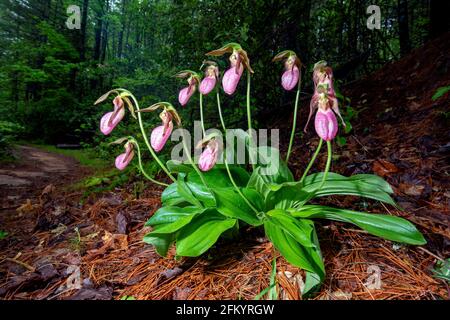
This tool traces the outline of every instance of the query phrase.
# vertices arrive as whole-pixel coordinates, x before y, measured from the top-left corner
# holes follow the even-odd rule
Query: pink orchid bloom
[[[222,81],[223,89],[228,95],[232,95],[236,90],[238,84],[243,73],[244,69],[243,65],[241,62],[241,57],[237,51],[234,51],[230,58],[231,67],[225,72]]]
[[[207,171],[211,170],[214,166],[217,160],[218,156],[218,143],[214,140],[210,140],[207,145],[206,147],[200,156],[198,161],[198,165],[201,171]]]
[[[290,69],[287,69],[283,74],[281,80],[283,88],[288,91],[292,90],[297,84],[299,80],[300,74],[299,68],[295,65]]]
[[[115,165],[117,169],[122,170],[124,170],[133,158],[134,156],[133,144],[129,142],[127,142],[124,147],[125,147],[125,152],[116,157],[115,161]]]
[[[235,92],[243,72],[243,69],[241,65],[241,67],[238,71],[237,67],[233,67],[227,70],[224,75],[222,81],[223,88],[225,92],[229,95],[231,95]]]
[[[152,148],[157,152],[161,151],[166,143],[172,132],[173,128],[172,118],[169,112],[164,110],[160,115],[163,124],[153,129],[150,139]]]
[[[125,111],[123,101],[120,96],[116,96],[114,100],[113,101],[114,107],[114,111],[106,113],[101,119],[100,124],[100,128],[101,132],[105,135],[109,135],[112,131],[118,124],[123,118],[125,114]]]
[[[315,121],[315,128],[316,132],[323,140],[328,141],[334,139],[337,133],[338,129],[338,125],[336,117],[330,106],[330,102],[333,103],[333,99],[331,102],[325,93],[321,93],[318,100],[318,110],[316,114]]]
[[[200,92],[204,95],[206,95],[210,93],[214,88],[216,84],[216,77],[214,76],[208,76],[203,79],[199,87]]]
[[[188,102],[189,100],[196,90],[196,80],[192,77],[188,79],[189,86],[184,88],[181,90],[180,90],[178,98],[179,102],[182,106],[185,106]]]

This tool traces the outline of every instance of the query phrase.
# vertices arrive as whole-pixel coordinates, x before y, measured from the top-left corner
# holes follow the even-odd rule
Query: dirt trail
[[[0,177],[1,211],[17,208],[25,199],[32,198],[38,195],[46,185],[52,184],[55,186],[60,186],[69,183],[80,176],[80,167],[77,161],[70,157],[45,151],[31,146],[17,146],[13,153],[19,162],[10,163],[5,165],[0,165]]]

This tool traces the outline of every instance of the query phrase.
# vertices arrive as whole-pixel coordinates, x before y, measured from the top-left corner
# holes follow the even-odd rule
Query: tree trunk
[[[399,36],[400,48],[400,52],[402,56],[409,52],[410,50],[409,28],[408,19],[408,4],[407,0],[398,0],[398,4],[397,8],[399,25]]]
[[[82,12],[81,23],[81,27],[80,34],[81,32],[80,47],[80,58],[83,62],[86,58],[86,37],[87,21],[87,17],[89,0],[84,0],[83,3]]]

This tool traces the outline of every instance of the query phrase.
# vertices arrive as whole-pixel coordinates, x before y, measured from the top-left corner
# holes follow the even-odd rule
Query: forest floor
[[[133,183],[84,198],[83,191],[71,186],[93,172],[81,166],[72,158],[21,145],[17,150],[21,159],[19,163],[0,165],[0,230],[9,233],[0,243],[0,299],[119,299],[125,297],[140,299],[252,299],[268,285],[274,248],[257,229],[243,234],[237,243],[222,242],[199,258],[174,259],[174,250],[169,251],[169,258],[160,258],[152,247],[142,242],[142,236],[150,230],[142,225],[160,205],[160,189],[149,185],[137,196]],[[404,217],[415,223],[428,241],[425,246],[417,247],[396,244],[370,235],[349,225],[337,222],[318,222],[317,227],[327,271],[326,281],[314,299],[449,299],[450,291],[447,282],[434,278],[432,270],[436,262],[450,257],[450,245],[449,136],[448,118],[450,93],[433,102],[431,97],[437,88],[450,84],[449,72],[450,33],[412,52],[401,60],[387,65],[375,73],[343,88],[344,94],[351,98],[352,107],[360,113],[352,122],[353,128],[345,146],[335,147],[337,156],[334,160],[332,170],[345,175],[374,172],[383,177],[393,186],[396,200],[405,210],[399,211],[372,201],[367,202],[353,197],[333,197],[325,203],[357,210],[388,213]],[[301,299],[300,289],[304,274],[277,256],[277,281],[281,299]],[[299,137],[292,158],[297,160],[291,166],[296,176],[300,175],[317,143],[312,127],[307,135]],[[303,126],[308,102],[304,101],[300,111]],[[315,168],[323,168],[326,157],[323,153]],[[281,119],[273,125],[283,128],[288,121]],[[377,288],[376,275],[382,278]]]

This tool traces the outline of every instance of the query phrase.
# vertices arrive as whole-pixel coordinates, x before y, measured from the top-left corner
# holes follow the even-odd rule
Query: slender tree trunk
[[[82,14],[81,21],[81,27],[80,34],[81,32],[80,47],[80,60],[83,61],[86,59],[86,36],[87,22],[88,10],[89,0],[83,0]]]
[[[399,36],[400,48],[400,52],[402,56],[409,52],[410,50],[409,28],[408,17],[408,1],[406,0],[398,0],[398,6],[397,6],[399,26]]]

